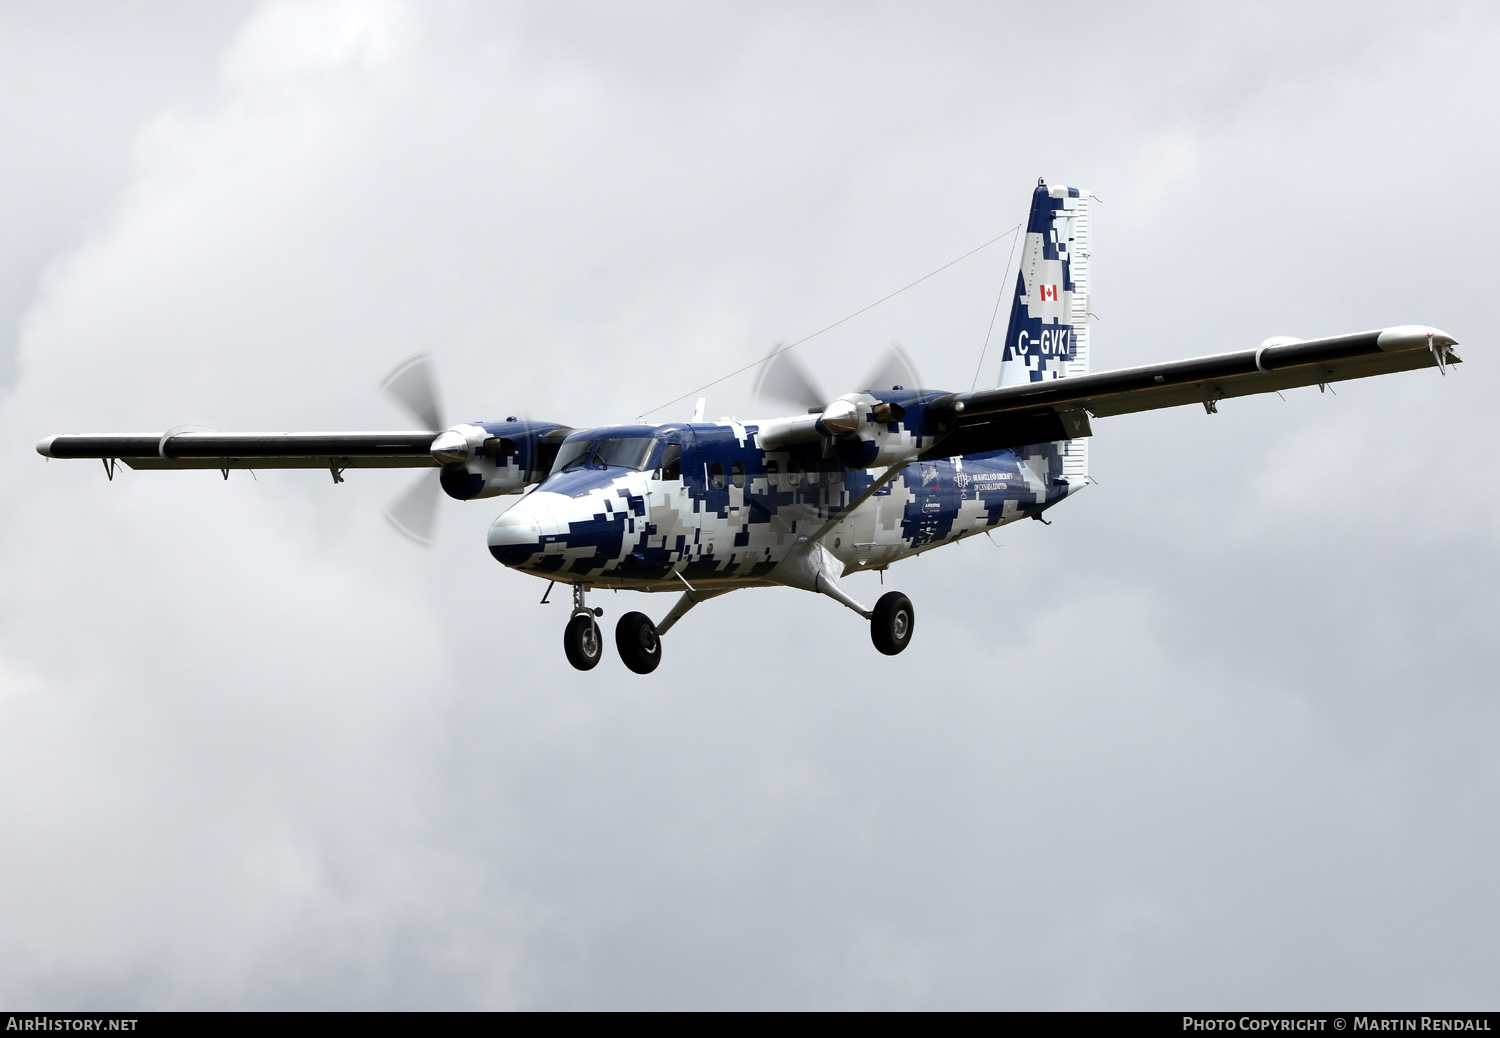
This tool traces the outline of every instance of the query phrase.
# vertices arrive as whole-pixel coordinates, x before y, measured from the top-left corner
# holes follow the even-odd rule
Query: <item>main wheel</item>
[[[647,615],[637,612],[629,612],[622,616],[616,626],[616,642],[621,659],[629,669],[638,674],[648,674],[656,669],[661,659],[661,653],[659,636],[654,624]]]
[[[595,667],[602,657],[603,643],[599,627],[592,616],[579,614],[571,618],[565,630],[564,639],[565,652],[571,665],[580,670],[589,670]]]
[[[886,655],[900,654],[909,644],[914,628],[914,611],[910,600],[903,594],[893,591],[882,596],[874,608],[870,623],[872,640],[877,650]]]

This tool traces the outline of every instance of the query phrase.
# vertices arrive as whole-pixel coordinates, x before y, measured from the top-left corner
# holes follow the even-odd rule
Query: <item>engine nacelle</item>
[[[840,462],[847,469],[881,468],[912,459],[935,444],[942,432],[924,410],[935,394],[910,391],[876,394],[864,393],[847,394],[833,401],[820,411],[765,422],[758,425],[757,444],[764,449],[775,450],[788,445],[827,439]]]
[[[909,414],[910,405],[881,399],[869,394],[849,394],[833,402],[824,413],[824,427],[833,437],[833,449],[842,464],[849,469],[883,468],[915,457],[936,442],[933,435],[922,435],[919,406],[917,414]]]
[[[497,423],[477,423],[453,426],[439,435],[432,443],[431,453],[441,466],[440,479],[443,490],[452,498],[468,500],[518,493],[547,476],[563,439],[572,429],[555,423],[508,420]]]

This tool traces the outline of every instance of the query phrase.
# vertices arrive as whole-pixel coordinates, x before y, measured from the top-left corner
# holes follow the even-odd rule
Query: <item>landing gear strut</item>
[[[574,609],[565,631],[564,640],[565,653],[571,665],[580,670],[594,669],[602,657],[603,641],[595,616],[602,615],[603,609],[589,610],[584,603],[586,585],[576,583],[573,587]]]
[[[657,668],[661,659],[661,650],[659,632],[649,617],[639,612],[630,612],[621,617],[616,626],[616,643],[621,659],[629,669],[638,674],[649,674]]]
[[[870,618],[872,640],[877,650],[886,655],[896,655],[902,652],[910,642],[914,628],[914,611],[910,600],[903,594],[893,591],[882,596],[877,603]]]

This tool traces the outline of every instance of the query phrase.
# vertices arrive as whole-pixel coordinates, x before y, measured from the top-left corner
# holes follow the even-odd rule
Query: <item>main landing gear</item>
[[[902,652],[910,642],[914,628],[914,611],[910,600],[903,594],[894,591],[885,594],[878,601],[870,616],[871,638],[877,650],[886,655],[893,656]]]
[[[658,630],[649,617],[639,612],[630,612],[623,615],[616,625],[616,643],[621,659],[630,670],[639,674],[649,674],[657,668],[661,659],[661,644]]]
[[[573,585],[574,610],[564,632],[564,649],[570,664],[578,670],[592,670],[603,656],[604,640],[595,618],[603,614],[603,609],[590,609],[584,604],[585,585]],[[659,631],[649,617],[639,612],[628,612],[616,624],[615,640],[621,659],[629,669],[638,674],[649,674],[657,668],[662,657]]]

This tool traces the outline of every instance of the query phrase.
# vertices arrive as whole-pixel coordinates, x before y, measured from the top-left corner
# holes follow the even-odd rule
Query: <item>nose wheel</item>
[[[564,641],[565,652],[571,665],[579,670],[589,670],[594,668],[602,658],[603,640],[598,625],[592,615],[586,614],[572,616],[565,630]]]
[[[603,651],[603,639],[595,617],[603,614],[603,609],[587,609],[584,599],[586,587],[577,583],[573,588],[574,609],[564,633],[565,653],[571,665],[577,669],[585,671],[593,669],[600,661]]]

